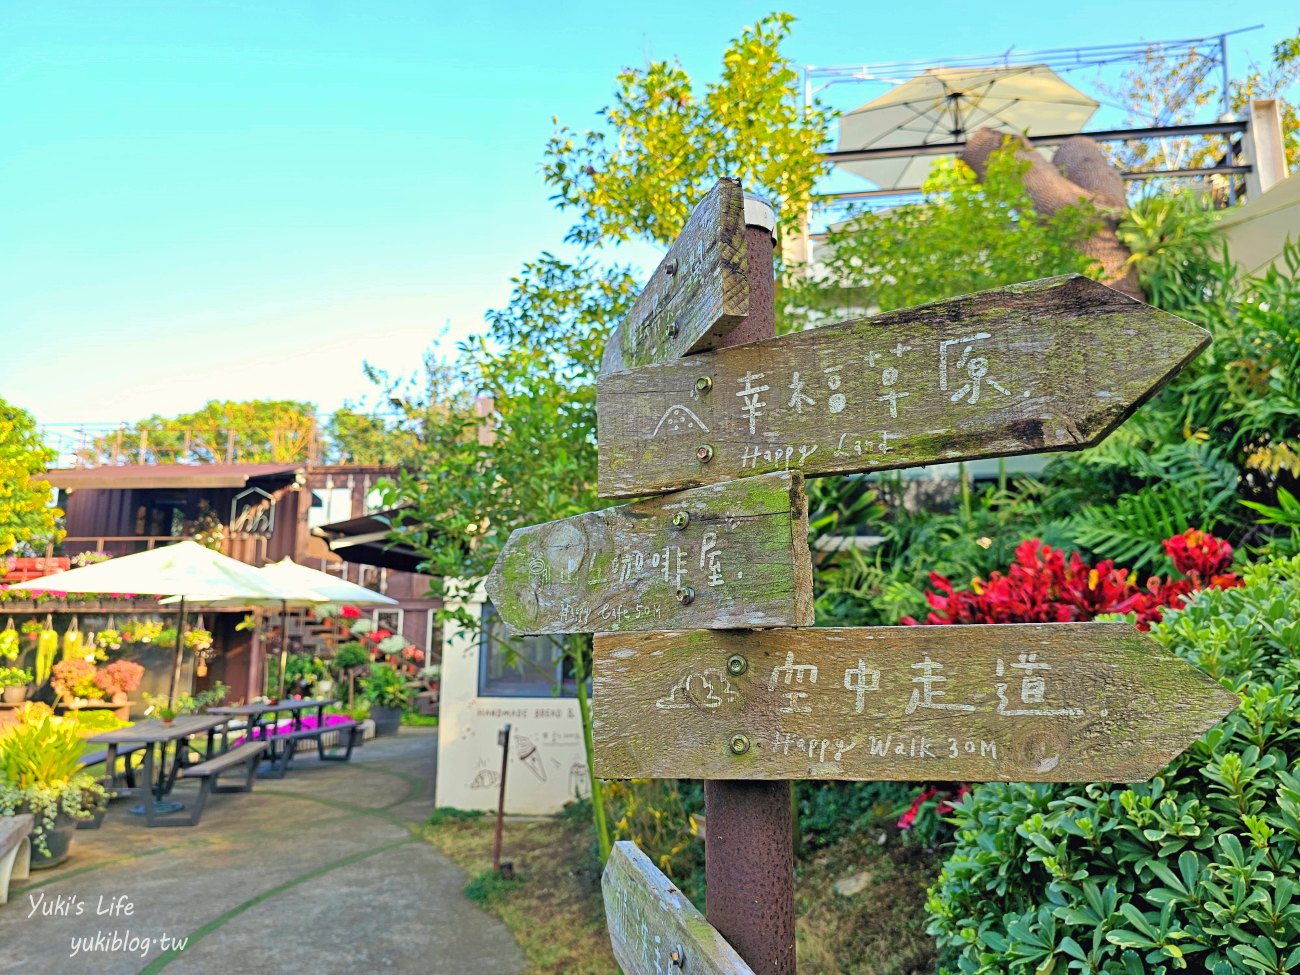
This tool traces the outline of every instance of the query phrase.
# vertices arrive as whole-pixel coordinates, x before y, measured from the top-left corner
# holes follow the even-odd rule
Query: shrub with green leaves
[[[1150,630],[1159,642],[1240,694],[1241,706],[1149,782],[1128,787],[1100,784],[1057,786],[994,783],[978,786],[956,810],[957,842],[929,896],[930,932],[938,937],[944,973],[1159,975],[1180,970],[1211,975],[1250,973],[1285,975],[1300,968],[1300,689],[1300,558],[1259,563],[1247,569],[1241,589],[1203,591]]]

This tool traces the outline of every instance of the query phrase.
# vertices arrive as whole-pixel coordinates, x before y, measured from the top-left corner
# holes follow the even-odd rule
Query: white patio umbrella
[[[216,598],[204,599],[205,603],[216,606],[238,606],[268,607],[280,604],[283,619],[287,620],[287,611],[290,606],[296,608],[316,606],[328,603],[337,603],[361,606],[397,605],[397,600],[328,573],[297,564],[287,557],[279,562],[269,564],[256,570],[279,595],[263,599]],[[281,640],[279,678],[279,688],[282,693],[288,650],[286,621]]]
[[[81,593],[121,593],[177,597],[180,605],[176,652],[169,697],[174,700],[180,675],[186,625],[186,601],[211,602],[278,598],[279,594],[264,574],[253,566],[211,550],[193,541],[182,542],[15,584],[11,589]]]
[[[1003,127],[1022,134],[1054,135],[1079,132],[1100,104],[1074,87],[1045,65],[981,68],[934,68],[906,81],[889,92],[840,117],[839,150],[894,148],[963,143],[971,132],[983,126]],[[871,180],[883,189],[920,187],[937,157],[932,154],[838,163],[841,168]]]

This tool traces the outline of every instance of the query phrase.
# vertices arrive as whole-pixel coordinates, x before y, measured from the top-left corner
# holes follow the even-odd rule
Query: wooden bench
[[[34,818],[30,813],[21,815],[0,817],[0,905],[7,903],[10,878],[22,879],[29,877],[31,848],[30,834],[34,825]]]
[[[281,731],[263,739],[272,745],[272,773],[277,777],[282,778],[295,754],[299,742],[314,739],[320,760],[345,762],[349,760],[361,731],[359,723],[350,720],[325,726],[291,731]],[[333,736],[334,746],[327,746],[324,739],[328,736]]]
[[[155,815],[146,817],[149,826],[192,826],[198,823],[211,793],[251,792],[258,764],[262,754],[268,746],[266,742],[258,740],[240,744],[208,760],[184,767],[180,773],[181,777],[201,780],[200,788],[192,803],[188,817]],[[237,785],[219,785],[220,776],[241,766],[244,766],[244,781]]]

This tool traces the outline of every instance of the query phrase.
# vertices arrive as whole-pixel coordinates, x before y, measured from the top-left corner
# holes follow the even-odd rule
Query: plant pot
[[[370,716],[374,723],[376,736],[394,735],[398,733],[402,714],[402,708],[386,708],[371,705]]]
[[[61,811],[55,818],[53,827],[45,835],[46,844],[49,850],[49,855],[44,855],[38,848],[36,837],[32,835],[30,869],[35,870],[49,869],[57,866],[67,860],[77,821]]]
[[[18,704],[23,702],[27,698],[28,689],[28,685],[18,685],[5,687],[2,694],[4,703],[11,704]]]

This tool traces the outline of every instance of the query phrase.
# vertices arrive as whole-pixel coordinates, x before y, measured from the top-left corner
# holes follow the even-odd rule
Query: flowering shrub
[[[135,691],[139,686],[145,671],[144,666],[131,661],[119,660],[111,663],[95,674],[94,683],[109,696],[119,693],[129,694]]]
[[[1006,573],[992,572],[987,580],[973,579],[970,590],[957,590],[948,579],[937,573],[930,573],[932,589],[925,594],[931,608],[926,624],[1032,623],[1086,621],[1104,613],[1135,614],[1139,630],[1161,620],[1164,609],[1180,606],[1191,593],[1208,588],[1231,588],[1240,584],[1236,574],[1228,572],[1234,550],[1228,543],[1193,528],[1162,543],[1182,579],[1149,578],[1145,586],[1139,586],[1136,575],[1106,559],[1092,567],[1075,552],[1068,555],[1032,538],[1016,548],[1015,560]],[[903,617],[903,624],[917,625],[915,618]]]
[[[97,672],[94,664],[83,659],[75,658],[61,661],[53,666],[52,686],[58,695],[64,698],[99,698],[103,696],[103,691],[96,681]]]
[[[1133,786],[1105,784],[980,784],[955,808],[956,842],[928,899],[929,929],[938,939],[941,973],[1017,975],[1051,972],[1170,975],[1177,970],[1214,975],[1286,975],[1300,969],[1300,912],[1293,901],[1300,881],[1300,697],[1300,558],[1251,565],[1231,588],[1209,587],[1187,599],[1150,628],[1153,639],[1240,694],[1241,706],[1150,780]],[[1192,549],[1209,559],[1215,548],[1189,540]],[[1203,576],[1213,561],[1195,567]]]

